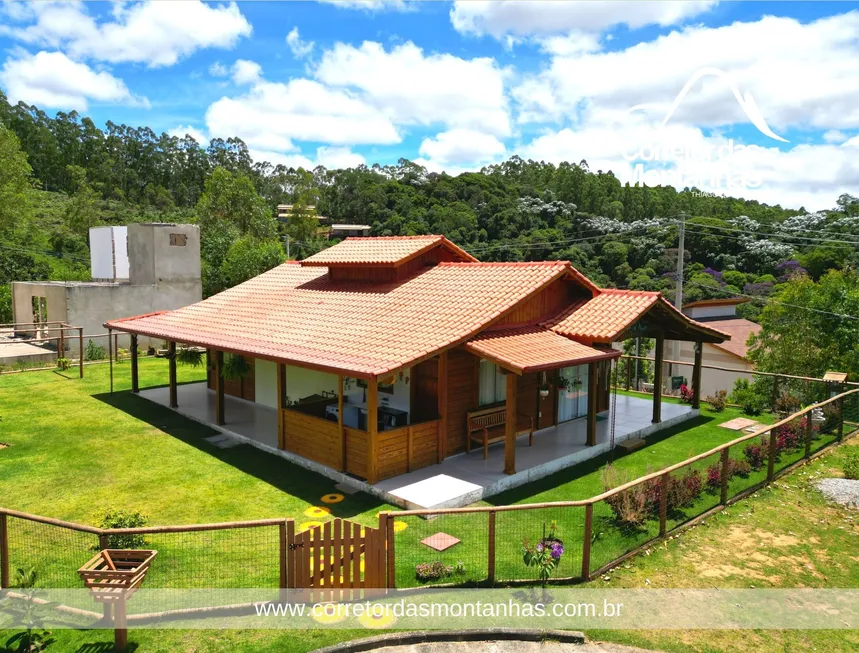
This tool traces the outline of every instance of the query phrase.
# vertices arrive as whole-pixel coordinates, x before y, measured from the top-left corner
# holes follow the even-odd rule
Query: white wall
[[[736,317],[736,304],[719,304],[721,305],[699,306],[689,307],[683,311],[686,315],[693,319],[720,317]]]
[[[290,402],[295,402],[302,398],[315,394],[320,394],[324,391],[338,393],[338,379],[337,375],[299,367],[286,365],[286,394]]]
[[[277,407],[277,364],[271,361],[260,359],[256,359],[254,369],[255,395],[255,402],[276,409]]]

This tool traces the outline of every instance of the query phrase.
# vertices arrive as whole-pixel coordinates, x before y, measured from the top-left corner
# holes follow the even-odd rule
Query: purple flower
[[[551,554],[552,558],[559,559],[564,552],[564,548],[562,544],[556,542],[552,545]]]
[[[723,273],[720,271],[708,267],[703,270],[703,272],[711,276],[716,280],[720,282],[722,281]]]
[[[538,552],[542,552],[544,547],[542,543],[538,543],[536,546],[536,551]]]

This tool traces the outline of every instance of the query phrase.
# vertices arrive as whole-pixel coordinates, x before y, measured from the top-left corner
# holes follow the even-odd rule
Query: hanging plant
[[[181,364],[190,366],[196,368],[202,366],[204,362],[203,353],[201,350],[195,348],[183,347],[176,352],[176,361]]]
[[[557,382],[557,387],[561,390],[570,390],[572,382],[567,378],[563,376],[559,376]]]
[[[250,374],[250,365],[246,359],[242,356],[237,354],[226,354],[222,373],[224,378],[230,380],[239,380]]]

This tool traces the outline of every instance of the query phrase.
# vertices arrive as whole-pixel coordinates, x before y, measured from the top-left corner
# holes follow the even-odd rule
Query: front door
[[[588,381],[588,365],[580,365],[559,369],[559,377],[565,381],[560,386],[557,393],[558,401],[558,419],[559,423],[583,417],[587,414]]]

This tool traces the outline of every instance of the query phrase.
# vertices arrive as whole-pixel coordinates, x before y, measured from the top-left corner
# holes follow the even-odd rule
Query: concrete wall
[[[255,402],[276,409],[277,407],[277,364],[271,361],[260,359],[256,359],[254,365]]]
[[[684,309],[684,313],[691,318],[695,319],[721,317],[736,317],[736,304],[719,304],[721,305],[703,306],[695,306]]]
[[[128,228],[129,280],[132,285],[146,285],[165,282],[184,282],[199,281],[201,277],[200,242],[199,226],[193,225],[152,224],[130,224]],[[171,243],[171,235],[184,236],[185,244],[181,246]]]
[[[737,378],[743,378],[751,381],[754,377],[749,373],[740,373],[709,369],[705,367],[702,370],[701,397],[703,398],[714,393],[719,390],[727,390],[730,394]],[[754,369],[752,364],[736,356],[705,342],[702,357],[703,365],[715,365],[721,367],[740,369],[750,372]],[[692,378],[694,359],[693,343],[683,342],[680,348],[680,356],[675,360],[688,361],[688,365],[674,365],[673,374],[685,376],[690,384]],[[666,385],[670,384],[670,377],[666,375]]]
[[[29,323],[34,321],[32,302],[33,297],[45,297],[47,306],[47,316],[43,316],[48,321],[67,321],[66,287],[62,285],[42,282],[11,282],[13,317],[13,322],[20,323]],[[17,331],[21,334],[33,335],[33,331],[30,327]],[[59,336],[59,332],[49,334],[53,336]]]

